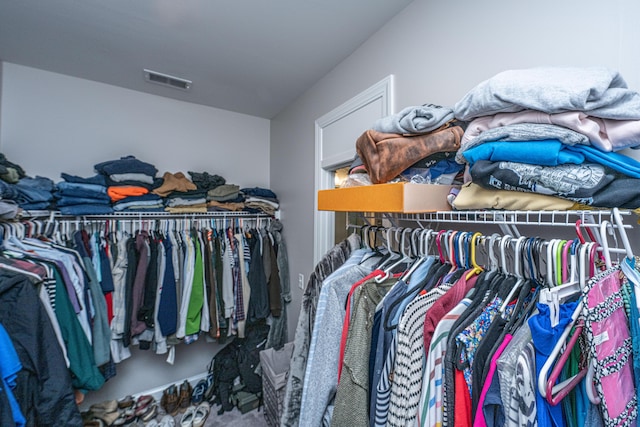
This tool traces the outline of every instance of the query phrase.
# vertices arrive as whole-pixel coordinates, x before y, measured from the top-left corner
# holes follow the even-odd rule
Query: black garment
[[[138,254],[135,247],[136,246],[134,238],[130,237],[126,242],[128,268],[126,269],[124,296],[125,306],[125,313],[123,338],[123,346],[128,347],[131,342],[131,321],[133,306],[132,302],[133,288],[136,272],[136,267],[138,264]]]
[[[15,425],[13,417],[12,409],[9,402],[8,397],[5,390],[0,386],[0,426],[11,426]]]
[[[484,309],[487,303],[494,297],[496,292],[496,283],[501,283],[505,275],[490,272],[482,277],[481,283],[476,282],[475,291],[470,304],[452,326],[448,338],[447,350],[443,364],[443,392],[444,396],[443,401],[443,424],[453,425],[455,417],[454,405],[455,403],[455,377],[454,373],[456,358],[458,355],[455,337],[475,319]]]
[[[484,160],[479,160],[471,167],[470,172],[473,182],[485,188],[530,192],[555,196],[596,207],[604,207],[611,208],[615,207],[633,209],[640,207],[640,179],[627,177],[601,165],[589,163],[585,163],[580,165],[568,164],[550,167],[511,162],[492,162]]]
[[[214,269],[212,230],[207,230],[202,233],[202,238],[203,244],[202,251],[204,255],[204,279],[205,285],[209,299],[208,303],[210,323],[209,334],[212,338],[217,338],[219,334],[218,319],[218,312],[217,289],[216,279]]]
[[[226,179],[216,174],[212,175],[206,172],[201,172],[203,173],[188,171],[192,181],[198,189],[207,191],[215,188],[226,183]]]
[[[270,310],[268,288],[264,270],[264,265],[261,253],[261,246],[257,230],[251,230],[246,236],[246,240],[249,246],[251,259],[247,276],[251,290],[248,307],[247,320],[248,323],[253,323],[261,319],[265,319],[270,315]]]
[[[282,313],[283,303],[281,295],[282,291],[281,289],[280,274],[277,261],[277,248],[276,244],[272,244],[268,235],[263,234],[263,254],[267,251],[269,251],[269,274],[266,278],[268,286],[270,310],[273,317],[280,317]]]
[[[138,319],[144,321],[148,328],[154,328],[155,324],[154,318],[155,304],[157,292],[158,276],[158,241],[154,236],[150,236],[148,241],[150,250],[150,255],[145,282],[143,302],[138,312]]]
[[[215,277],[218,308],[218,321],[220,332],[218,340],[219,343],[223,343],[227,337],[228,327],[228,322],[226,317],[225,319],[225,309],[223,297],[223,288],[222,282],[223,272],[222,253],[223,255],[222,243],[219,232],[215,234],[213,242],[213,257]]]
[[[27,426],[82,426],[83,423],[75,401],[70,375],[54,331],[47,314],[39,299],[35,285],[24,275],[0,269],[0,322],[5,328],[13,343],[23,368],[18,374],[14,394],[27,421]]]

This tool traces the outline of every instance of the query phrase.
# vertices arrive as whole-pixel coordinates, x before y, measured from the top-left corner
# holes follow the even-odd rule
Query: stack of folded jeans
[[[41,210],[50,209],[54,197],[53,196],[54,184],[51,179],[44,177],[36,176],[35,178],[29,177],[21,178],[14,186],[17,193],[15,200],[22,209],[27,210]]]
[[[55,197],[58,210],[65,215],[93,215],[108,214],[113,212],[110,198],[107,194],[107,188],[105,178],[101,175],[85,178],[63,173],[60,176],[64,179],[56,185]]]
[[[279,202],[275,193],[269,189],[257,187],[251,188],[244,188],[240,190],[245,196],[245,210],[254,213],[264,213],[273,216],[279,208]]]

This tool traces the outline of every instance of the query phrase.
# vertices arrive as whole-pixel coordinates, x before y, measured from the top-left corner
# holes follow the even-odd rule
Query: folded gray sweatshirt
[[[419,106],[414,106],[406,107],[398,113],[378,119],[373,125],[373,129],[379,132],[386,133],[409,134],[416,134],[432,132],[448,122],[454,119],[453,109],[432,104],[426,104]]]
[[[454,107],[455,117],[460,120],[468,121],[476,117],[506,112],[516,112],[529,109],[545,112],[550,114],[568,111],[583,111],[595,117],[624,120],[640,120],[640,94],[628,88],[626,82],[618,72],[604,67],[540,67],[528,69],[504,71],[479,84],[465,95]]]

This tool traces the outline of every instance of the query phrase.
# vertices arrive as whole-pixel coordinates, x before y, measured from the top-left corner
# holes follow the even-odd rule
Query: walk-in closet
[[[630,0],[605,3],[594,0],[525,3],[508,1],[361,0],[312,2],[242,0],[234,2],[0,0],[0,426],[300,427],[449,426],[634,426],[638,424],[640,272],[640,60],[638,56],[640,3]]]

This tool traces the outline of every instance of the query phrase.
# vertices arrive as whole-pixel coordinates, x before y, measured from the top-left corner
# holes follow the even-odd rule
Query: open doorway
[[[317,191],[335,188],[336,171],[340,170],[349,165],[355,157],[355,143],[357,139],[365,130],[370,129],[376,120],[389,115],[393,113],[393,75],[387,77],[338,107],[316,120],[315,155],[315,198],[314,237],[314,263],[318,262],[321,258],[336,242],[338,229],[346,230],[347,218],[336,217],[335,212],[317,211]]]

